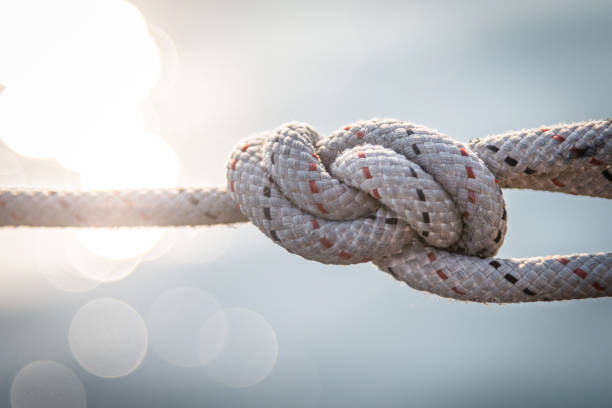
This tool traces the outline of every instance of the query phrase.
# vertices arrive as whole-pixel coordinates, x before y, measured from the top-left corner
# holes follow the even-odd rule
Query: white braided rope
[[[492,259],[505,239],[507,215],[500,187],[533,189],[612,198],[612,121],[591,121],[509,133],[470,142],[466,147],[433,130],[407,122],[375,119],[351,124],[323,139],[306,124],[293,123],[250,138],[239,145],[232,154],[227,167],[228,189],[186,190],[182,189],[85,192],[4,191],[0,193],[0,226],[93,226],[202,225],[251,221],[273,240],[291,252],[322,263],[345,264],[373,261],[379,268],[415,288],[457,299],[485,302],[514,302],[612,296],[612,254],[589,254],[519,259]]]

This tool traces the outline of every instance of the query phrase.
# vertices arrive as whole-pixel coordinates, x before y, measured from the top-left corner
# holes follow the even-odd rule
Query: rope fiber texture
[[[0,191],[0,226],[148,226],[204,225],[250,221],[277,244],[304,258],[330,264],[350,264],[373,261],[379,268],[416,289],[466,301],[507,303],[572,299],[612,296],[612,253],[586,254],[510,259],[493,258],[502,245],[506,231],[507,215],[501,187],[536,189],[612,199],[612,120],[582,122],[507,133],[471,141],[466,146],[426,127],[396,120],[375,119],[353,123],[323,138],[307,124],[291,123],[246,139],[233,151],[227,166],[227,188],[64,192],[14,190]]]

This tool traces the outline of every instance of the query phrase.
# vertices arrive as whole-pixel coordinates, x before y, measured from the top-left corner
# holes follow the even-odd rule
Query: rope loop
[[[352,124],[322,139],[311,126],[300,123],[290,123],[244,141],[232,153],[228,166],[229,189],[245,215],[267,235],[288,250],[309,259],[332,264],[353,264],[396,254],[420,241],[426,245],[472,256],[487,257],[495,255],[502,243],[506,230],[506,212],[503,197],[495,178],[480,158],[463,145],[433,130],[407,122],[375,119]]]

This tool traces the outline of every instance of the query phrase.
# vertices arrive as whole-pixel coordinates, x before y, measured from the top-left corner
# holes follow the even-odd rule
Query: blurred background
[[[231,148],[249,134],[295,120],[307,122],[325,134],[361,118],[392,117],[425,124],[461,141],[509,130],[612,116],[612,34],[610,1],[289,1],[93,0],[1,0],[0,7],[0,186],[50,189],[195,186],[224,185],[225,163]],[[462,303],[414,291],[368,264],[346,267],[321,265],[287,253],[248,224],[231,227],[123,230],[0,229],[0,406],[20,407],[374,407],[542,407],[608,407],[612,398],[612,299],[498,306]],[[505,191],[510,223],[502,258],[612,250],[610,201],[541,192]]]

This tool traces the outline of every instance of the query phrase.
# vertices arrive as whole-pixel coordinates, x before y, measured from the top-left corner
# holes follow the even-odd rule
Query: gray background
[[[163,259],[143,264],[129,277],[82,294],[69,294],[52,287],[34,268],[3,261],[0,318],[0,406],[6,406],[12,379],[22,366],[36,359],[54,359],[72,368],[84,383],[89,407],[205,407],[372,406],[535,407],[610,406],[612,395],[612,303],[610,299],[502,306],[459,303],[416,292],[368,265],[345,267],[323,266],[289,254],[248,225],[239,227],[228,252],[210,263],[188,266]],[[178,80],[163,99],[155,102],[161,133],[184,163],[187,184],[223,184],[225,160],[230,149],[244,136],[293,120],[306,121],[325,134],[353,121],[377,116],[399,118],[434,127],[460,141],[508,130],[612,116],[612,3],[604,1],[328,2],[222,2],[175,0],[134,0],[149,23],[162,29],[174,40],[179,60]],[[226,306],[250,308],[266,318],[278,336],[279,354],[275,370],[262,382],[247,389],[233,389],[215,383],[199,368],[187,369],[171,366],[150,349],[142,365],[128,377],[108,381],[89,374],[78,365],[68,349],[67,330],[75,310],[91,299],[107,295],[127,301],[144,316],[161,291],[179,285],[200,286]],[[509,217],[508,235],[499,256],[510,257],[612,250],[610,203],[605,200],[526,191],[505,191]],[[4,241],[23,248],[33,248],[30,232],[2,231]],[[60,170],[52,165],[23,161],[31,175]]]

